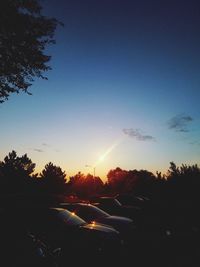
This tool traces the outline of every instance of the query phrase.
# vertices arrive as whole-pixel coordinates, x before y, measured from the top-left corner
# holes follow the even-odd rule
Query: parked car
[[[59,203],[60,207],[65,208],[70,211],[76,214],[87,222],[90,223],[94,222],[99,223],[106,225],[112,226],[113,227],[120,232],[120,233],[122,237],[125,242],[129,242],[133,238],[136,228],[132,219],[126,217],[118,216],[114,216],[91,204],[81,203]]]
[[[136,206],[142,208],[146,206],[147,204],[148,206],[149,198],[142,196],[136,196],[132,194],[119,194],[114,197],[123,205],[129,205]]]
[[[89,224],[76,215],[62,208],[44,208],[19,208],[12,210],[6,210],[10,214],[13,222],[15,221],[15,217],[21,218],[22,223],[32,232],[37,236],[40,236],[41,240],[48,244],[51,251],[59,247],[61,248],[61,261],[64,265],[67,260],[67,263],[74,263],[81,257],[83,261],[91,259],[91,254],[94,259],[100,259],[104,257],[104,255],[108,256],[112,256],[112,253],[121,249],[121,238],[119,232],[112,228],[93,223]]]
[[[114,197],[97,197],[90,200],[90,203],[96,206],[112,215],[115,215],[122,216],[130,218],[134,220],[136,220],[139,215],[141,210],[139,207],[135,206],[122,205],[119,200],[118,200]]]

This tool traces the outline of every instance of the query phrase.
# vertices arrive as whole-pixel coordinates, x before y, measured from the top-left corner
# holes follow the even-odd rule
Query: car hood
[[[113,233],[118,234],[119,232],[113,228],[109,226],[101,225],[103,224],[93,223],[89,223],[91,224],[86,224],[82,226],[81,227],[81,228],[91,230],[102,232],[107,233]]]
[[[133,223],[133,220],[129,218],[121,216],[111,216],[104,218],[108,221],[120,221],[126,223]]]
[[[106,217],[98,219],[98,223],[101,223],[110,225],[116,229],[117,230],[121,232],[121,231],[125,231],[134,230],[135,228],[133,221],[134,220],[125,217],[119,216],[108,216],[110,217]]]

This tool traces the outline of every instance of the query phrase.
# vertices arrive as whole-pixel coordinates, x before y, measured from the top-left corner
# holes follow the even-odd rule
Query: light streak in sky
[[[101,163],[101,162],[105,160],[108,155],[118,146],[121,144],[124,139],[125,138],[122,138],[120,139],[110,146],[105,152],[105,153],[100,156],[94,165],[94,167],[95,167]]]

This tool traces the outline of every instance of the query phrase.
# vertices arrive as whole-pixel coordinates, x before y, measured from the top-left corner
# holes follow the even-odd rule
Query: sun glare
[[[96,166],[100,163],[105,160],[108,155],[120,144],[122,140],[118,140],[120,141],[116,142],[107,149],[104,154],[101,155],[96,162],[95,165]]]
[[[100,162],[104,160],[106,156],[107,155],[101,155],[98,160]]]

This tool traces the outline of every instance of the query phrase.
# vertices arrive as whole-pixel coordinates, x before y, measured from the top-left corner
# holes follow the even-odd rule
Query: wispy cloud
[[[45,152],[41,149],[35,148],[33,150],[40,153]]]
[[[42,143],[42,146],[49,147],[50,145],[46,143]]]
[[[191,145],[195,145],[200,146],[200,141],[192,141],[188,143]]]
[[[177,132],[186,132],[190,131],[188,129],[188,125],[192,120],[193,122],[193,118],[191,116],[187,115],[177,115],[173,117],[168,121],[168,125],[169,129],[174,130]]]
[[[42,146],[42,148],[30,148],[31,150],[36,152],[41,153],[46,152],[46,150],[50,150],[56,152],[60,152],[60,150],[56,148],[53,148],[50,144],[44,143],[42,143],[40,147]]]
[[[129,137],[134,138],[139,141],[155,141],[155,137],[154,137],[150,135],[148,135],[142,134],[140,129],[136,129],[130,128],[128,129],[123,129],[123,133],[129,136]]]

